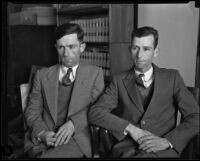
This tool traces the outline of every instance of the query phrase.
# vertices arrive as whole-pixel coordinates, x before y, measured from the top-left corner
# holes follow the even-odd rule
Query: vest
[[[68,86],[65,86],[61,84],[63,83],[59,83],[58,92],[58,96],[57,109],[58,107],[57,111],[57,115],[56,130],[62,125],[64,124],[67,118],[68,110],[72,92],[74,83],[73,83]]]
[[[153,92],[154,80],[148,88],[145,88],[138,85],[137,86],[139,93],[140,99],[142,103],[144,110],[145,112],[147,108],[152,97]]]

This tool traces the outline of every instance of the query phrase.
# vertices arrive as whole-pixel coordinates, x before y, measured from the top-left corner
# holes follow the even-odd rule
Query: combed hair
[[[63,24],[57,27],[55,31],[55,40],[58,40],[64,36],[67,35],[71,34],[76,33],[79,41],[81,42],[83,41],[84,33],[81,27],[77,24],[70,23],[66,23],[64,24]]]
[[[154,48],[156,48],[158,44],[158,31],[152,27],[148,26],[143,26],[145,27],[142,27],[135,29],[132,33],[131,41],[133,41],[134,37],[138,37],[140,38],[146,36],[153,35],[154,39]]]

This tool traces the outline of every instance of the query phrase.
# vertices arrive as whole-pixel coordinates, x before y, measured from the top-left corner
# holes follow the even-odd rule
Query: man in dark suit
[[[133,67],[129,70],[113,77],[112,81],[98,101],[90,108],[89,115],[89,122],[100,126],[110,130],[117,140],[117,142],[112,149],[112,157],[179,157],[182,151],[192,137],[196,135],[199,131],[199,106],[190,92],[186,87],[178,71],[177,70],[160,68],[151,62],[158,55],[159,51],[157,46],[158,42],[158,32],[154,28],[146,26],[135,30],[132,35],[132,42],[130,48],[133,60]],[[178,109],[181,112],[183,121],[176,127],[176,113]],[[118,107],[122,110],[119,117],[109,112]]]
[[[39,70],[36,74],[33,83],[33,87],[25,114],[26,119],[29,130],[26,134],[25,141],[25,149],[31,157],[52,158],[62,158],[85,157],[91,157],[91,147],[90,136],[87,117],[88,107],[95,102],[103,90],[104,86],[103,72],[102,69],[95,66],[80,63],[80,54],[85,50],[85,44],[83,41],[84,34],[79,25],[66,23],[58,27],[55,32],[56,44],[55,46],[59,56],[60,64]]]

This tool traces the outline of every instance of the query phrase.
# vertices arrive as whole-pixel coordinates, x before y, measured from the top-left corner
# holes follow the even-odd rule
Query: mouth
[[[62,60],[64,61],[71,62],[72,60],[68,58],[63,58]]]
[[[135,63],[141,64],[146,62],[142,60],[141,60],[136,60]]]

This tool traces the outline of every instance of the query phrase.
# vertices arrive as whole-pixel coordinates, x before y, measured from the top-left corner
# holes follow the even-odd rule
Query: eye
[[[69,45],[69,47],[68,45],[69,49],[75,49],[76,47],[76,45]]]
[[[131,50],[135,50],[133,51],[138,50],[138,47],[133,45],[131,48]]]
[[[63,50],[64,48],[64,46],[60,45],[61,46],[57,46],[58,51],[59,50]]]
[[[152,49],[147,47],[146,47],[145,46],[144,51],[150,51]]]

